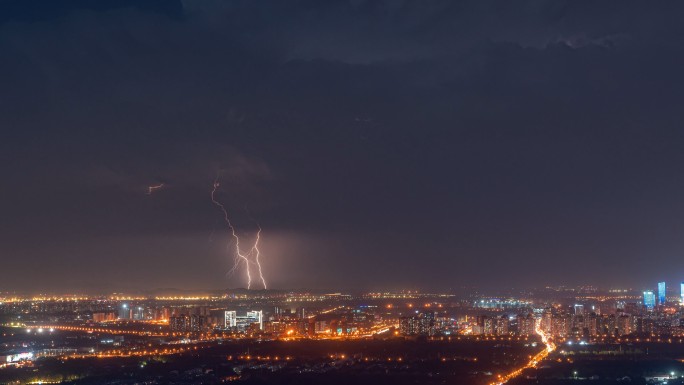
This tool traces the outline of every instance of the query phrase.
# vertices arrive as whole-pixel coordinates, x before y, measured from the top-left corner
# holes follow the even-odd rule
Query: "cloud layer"
[[[224,276],[224,250],[207,242],[207,235],[221,227],[207,194],[218,171],[222,179],[222,197],[246,232],[254,229],[245,207],[261,222],[275,282],[284,287],[398,287],[450,288],[473,283],[501,286],[572,282],[643,283],[658,279],[682,280],[658,267],[678,264],[684,251],[681,195],[684,133],[681,129],[684,6],[677,2],[501,1],[217,1],[55,2],[2,0],[0,4],[0,161],[3,184],[0,197],[0,254],[9,267],[0,271],[0,290],[62,288],[63,278],[99,277],[95,286],[116,290],[122,276],[146,275],[144,287],[226,287],[244,284]],[[35,266],[50,266],[40,280],[29,280]],[[166,183],[169,187],[147,197],[147,185]],[[105,258],[118,266],[100,269]],[[659,263],[644,267],[644,257]]]

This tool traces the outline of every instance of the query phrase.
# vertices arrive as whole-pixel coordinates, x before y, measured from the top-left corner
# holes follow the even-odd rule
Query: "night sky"
[[[226,275],[232,266],[231,239],[209,192],[218,173],[221,184],[217,193],[244,239],[250,239],[261,224],[263,271],[272,288],[445,290],[470,285],[495,288],[587,284],[643,288],[663,279],[673,284],[684,277],[684,1],[660,1],[322,0],[51,1],[0,0],[0,291],[103,292],[160,289],[225,289],[245,286],[243,274]],[[165,184],[148,196],[148,185]]]

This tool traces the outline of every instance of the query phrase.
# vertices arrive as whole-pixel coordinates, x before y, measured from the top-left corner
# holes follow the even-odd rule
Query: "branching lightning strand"
[[[163,183],[161,183],[157,185],[148,186],[147,196],[148,195],[152,195],[156,190],[161,189],[166,185]]]
[[[258,229],[253,247],[250,251],[250,255],[254,254],[255,258],[255,262],[258,268],[259,276],[265,289],[267,289],[267,284],[263,275],[262,271],[262,267],[259,259],[260,255],[260,251],[258,245],[260,238],[260,234],[262,230],[259,224],[257,222]]]
[[[229,273],[233,272],[239,267],[240,261],[244,261],[246,267],[247,285],[247,289],[251,289],[251,276],[249,266],[249,260],[247,256],[243,255],[240,249],[240,245],[239,238],[234,227],[231,222],[228,214],[227,210],[223,204],[216,200],[215,196],[216,192],[220,185],[217,177],[213,184],[213,188],[211,192],[211,199],[214,205],[220,208],[224,216],[224,220],[228,226],[231,232],[232,237],[235,239],[235,251],[236,255],[233,267]]]

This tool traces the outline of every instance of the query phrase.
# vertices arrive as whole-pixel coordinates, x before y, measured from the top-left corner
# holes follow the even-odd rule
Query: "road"
[[[556,346],[548,335],[541,330],[540,326],[541,322],[537,319],[535,330],[537,334],[541,337],[542,342],[545,346],[545,349],[531,357],[530,361],[524,366],[513,371],[505,375],[499,375],[499,378],[491,385],[503,385],[512,379],[521,375],[525,369],[532,368],[536,368],[538,364],[556,349]]]

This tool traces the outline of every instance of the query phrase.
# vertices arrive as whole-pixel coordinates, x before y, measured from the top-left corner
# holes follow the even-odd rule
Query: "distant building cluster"
[[[201,332],[206,331],[210,329],[210,324],[206,315],[194,314],[178,314],[180,315],[172,316],[169,320],[169,325],[171,330],[175,332]]]
[[[526,313],[513,316],[505,315],[478,315],[471,327],[471,334],[478,335],[507,336],[509,335],[528,336],[536,335],[536,319],[532,313]]]
[[[472,328],[472,334],[493,335],[503,335],[507,334],[530,335],[535,333],[531,322],[539,322],[539,330],[553,337],[568,338],[618,337],[627,335],[646,336],[684,336],[684,282],[680,284],[677,300],[668,300],[666,282],[658,282],[655,290],[644,290],[640,301],[617,300],[613,302],[597,297],[598,301],[587,301],[592,305],[578,304],[567,306],[551,306],[543,309],[535,308],[536,315],[528,314],[529,323],[525,322],[520,316],[516,316],[517,331],[513,331],[512,324],[513,318],[505,315],[497,316],[479,316]]]
[[[228,309],[215,306],[152,306],[144,301],[136,304],[121,303],[117,312],[103,312],[93,313],[92,322],[128,321],[163,322],[167,321],[171,332],[184,333],[218,331],[245,335],[265,334],[279,336],[307,336],[312,337],[328,335],[352,335],[370,331],[378,322],[382,322],[382,318],[376,317],[371,307],[361,307],[357,309],[341,308],[334,311],[314,311],[310,313],[303,307],[292,307],[274,306],[272,312],[266,313],[260,309]]]
[[[435,312],[419,312],[414,315],[403,317],[400,319],[399,330],[402,335],[409,336],[421,335],[432,336],[436,334],[435,316]]]
[[[657,282],[657,302],[656,299],[656,293],[652,290],[647,290],[643,292],[643,303],[645,307],[649,310],[653,310],[657,306],[666,306],[668,303],[667,297],[666,282]],[[684,281],[680,285],[680,303],[684,305]]]
[[[0,311],[10,323],[72,326],[77,325],[107,329],[121,328],[147,335],[151,333],[168,336],[185,338],[184,334],[198,333],[202,335],[271,338],[346,338],[365,337],[381,334],[407,338],[440,337],[456,335],[532,337],[541,332],[558,338],[599,338],[632,335],[663,335],[684,337],[683,282],[675,296],[664,281],[640,291],[619,289],[600,291],[593,287],[549,287],[520,296],[490,297],[476,294],[460,297],[450,294],[424,294],[413,292],[363,294],[355,296],[340,293],[324,294],[298,293],[252,293],[196,298],[171,297],[151,298],[46,298],[5,300],[0,306]]]
[[[171,314],[171,310],[169,307],[149,306],[143,303],[140,303],[135,305],[124,302],[120,304],[118,311],[118,315],[116,318],[120,320],[134,320],[138,321],[153,320],[168,320]],[[114,316],[102,314],[97,317],[106,317],[106,320],[109,320]]]

